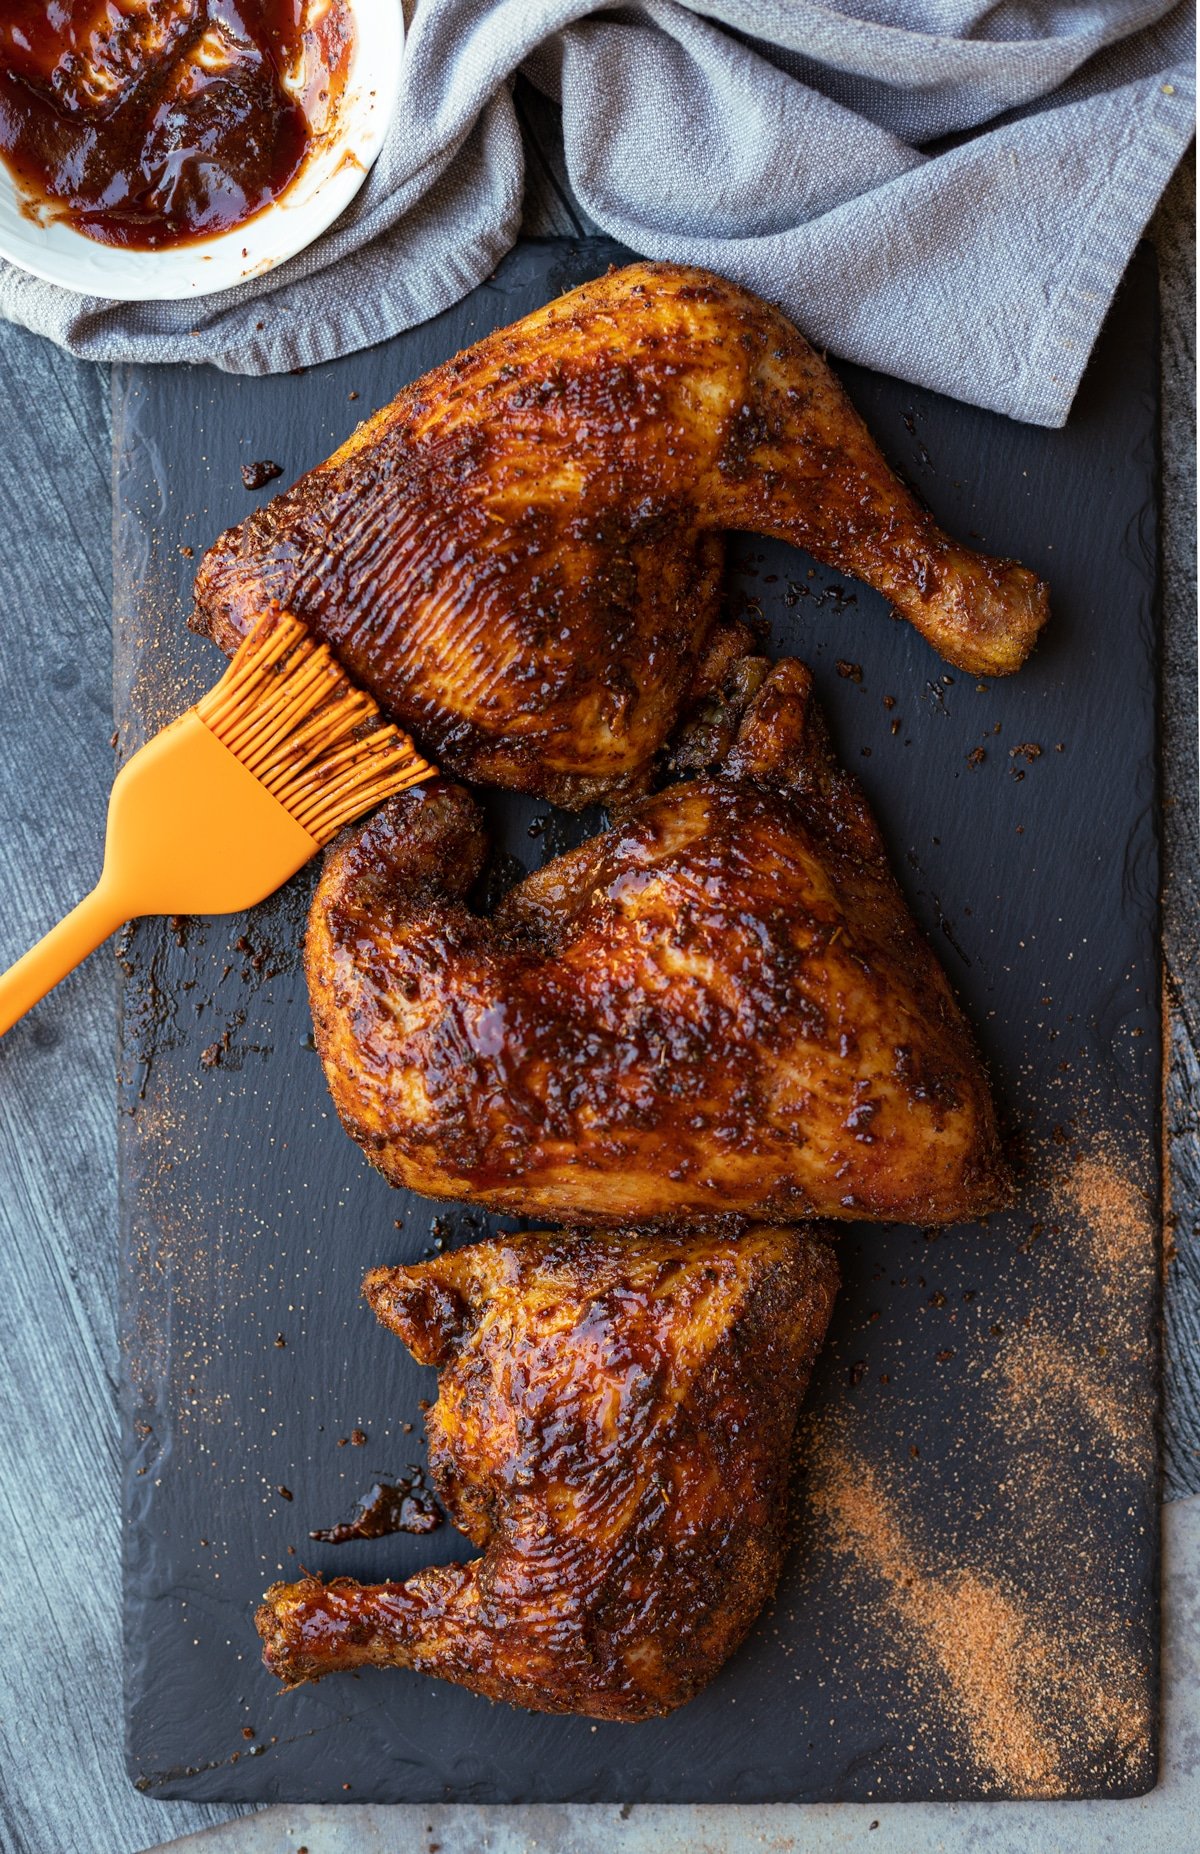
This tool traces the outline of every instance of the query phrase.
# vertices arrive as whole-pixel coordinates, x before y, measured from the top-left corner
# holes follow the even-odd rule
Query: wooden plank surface
[[[152,1812],[130,1789],[122,1767],[116,1306],[115,1089],[116,974],[110,950],[84,965],[0,1045],[0,1241],[6,1289],[0,1300],[0,1503],[4,1540],[0,1561],[0,1848],[23,1854],[116,1854],[218,1817],[191,1806]],[[2,563],[4,728],[0,732],[0,837],[8,886],[0,923],[0,958],[7,962],[72,905],[97,872],[111,774],[111,445],[107,370],[82,364],[24,331],[0,324],[0,388],[7,411],[0,465],[5,541]]]
[[[66,984],[0,1052],[0,1233],[7,1288],[0,1320],[0,1489],[6,1526],[0,1585],[4,1629],[0,1686],[0,1847],[8,1854],[127,1854],[236,1811],[148,1801],[129,1787],[121,1756],[115,1300],[115,1189],[112,1090],[115,978],[103,954]],[[68,904],[93,875],[109,776],[109,483],[107,387],[102,370],[81,365],[19,329],[0,324],[0,373],[5,407],[0,469],[8,543],[0,560],[4,728],[0,737],[0,835],[10,879],[0,920],[0,958],[12,958]],[[1166,639],[1167,955],[1174,1056],[1167,1090],[1177,1248],[1192,1285],[1168,1296],[1168,1314],[1199,1359],[1197,1218],[1200,1194],[1195,1135],[1200,1007],[1195,950],[1195,482],[1191,435],[1194,388],[1194,162],[1186,163],[1152,226],[1164,279]],[[517,1817],[476,1810],[436,1811],[429,1817],[449,1854],[467,1854],[498,1834],[511,1846],[565,1851],[618,1844],[629,1853],[661,1844],[662,1827],[639,1812],[541,1810]],[[695,1810],[672,1819],[688,1823],[683,1845],[733,1849],[760,1828],[759,1818]],[[364,1844],[426,1848],[425,1811],[362,1812]],[[533,232],[576,230],[538,163],[530,163]],[[824,1814],[779,1810],[769,1820],[779,1847],[806,1845],[830,1826]],[[1135,1811],[1142,1846],[1174,1849],[1186,1844],[1157,1807],[1161,1793]],[[1200,1486],[1200,1469],[1186,1425],[1168,1462],[1174,1493]],[[1190,1758],[1184,1721],[1197,1672],[1182,1658],[1174,1780],[1183,1783]],[[1070,1811],[1073,1848],[1106,1845],[1110,1812]],[[975,1822],[997,1848],[1010,1845],[1001,1820],[990,1809],[956,1811],[964,1835]],[[1194,1370],[1178,1352],[1168,1366],[1194,1409]],[[564,187],[554,136],[536,124],[546,141],[545,164]],[[278,1849],[292,1851],[306,1836],[279,1829]],[[856,1812],[834,1818],[855,1834],[867,1828]],[[79,678],[56,690],[54,675]]]
[[[1165,1101],[1169,1196],[1165,1366],[1165,1469],[1168,1494],[1175,1498],[1200,1493],[1200,811],[1196,802],[1200,785],[1197,642],[1195,282],[1196,268],[1195,150],[1193,146],[1153,222],[1162,280],[1164,653],[1162,670],[1164,797],[1164,1010],[1168,1041]]]

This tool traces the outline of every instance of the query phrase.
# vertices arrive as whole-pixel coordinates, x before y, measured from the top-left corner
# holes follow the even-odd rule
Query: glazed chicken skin
[[[330,851],[310,911],[306,961],[316,1037],[334,1102],[347,1129],[390,1180],[429,1196],[481,1202],[503,1212],[575,1222],[688,1223],[710,1218],[849,1218],[929,1224],[978,1217],[1006,1199],[1007,1183],[987,1080],[945,976],[908,914],[859,786],[835,762],[804,665],[757,663],[763,679],[718,770],[640,801],[619,825],[525,878],[487,919],[464,904],[488,849],[477,808],[465,790],[440,781],[392,801]]]
[[[481,1559],[422,1570],[405,1582],[374,1585],[312,1577],[271,1587],[257,1616],[266,1666],[290,1686],[342,1669],[397,1665],[436,1674],[491,1698],[539,1711],[632,1722],[665,1713],[694,1696],[741,1642],[776,1582],[785,1544],[790,1451],[798,1409],[834,1303],[838,1271],[829,1245],[792,1230],[753,1227],[738,1240],[696,1233],[681,1239],[638,1232],[542,1234],[498,1238],[410,1267],[376,1269],[364,1289],[379,1318],[403,1339],[419,1362],[439,1367],[439,1397],[427,1417],[432,1478],[454,1522],[483,1550]]]
[[[779,311],[739,287],[701,270],[641,262],[586,285],[488,338],[404,389],[326,462],[215,542],[197,575],[193,624],[232,650],[270,599],[295,612],[336,651],[347,669],[446,769],[471,780],[519,788],[568,805],[645,790],[654,759],[682,712],[718,682],[733,646],[718,619],[723,530],[738,529],[782,539],[879,590],[950,663],[979,674],[1006,674],[1023,662],[1046,615],[1046,588],[1025,568],[975,553],[947,538],[890,469],[830,369]]]

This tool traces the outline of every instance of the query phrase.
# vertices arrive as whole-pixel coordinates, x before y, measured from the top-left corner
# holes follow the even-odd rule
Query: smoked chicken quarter
[[[661,1715],[693,1697],[741,1642],[776,1583],[785,1546],[791,1449],[797,1414],[832,1308],[838,1274],[831,1245],[795,1230],[753,1228],[737,1239],[695,1233],[683,1239],[632,1230],[502,1236],[414,1266],[372,1270],[364,1290],[379,1319],[439,1374],[439,1396],[428,1417],[431,1477],[451,1517],[482,1551],[478,1559],[422,1569],[405,1582],[368,1585],[346,1578],[274,1584],[256,1617],[267,1667],[289,1685],[367,1666],[411,1667],[528,1709],[631,1722]]]
[[[859,786],[836,762],[802,663],[742,663],[739,700],[759,684],[715,768],[636,803],[616,825],[521,881],[487,918],[467,902],[488,851],[479,809],[463,788],[440,781],[392,800],[330,851],[310,911],[306,966],[318,1048],[342,1123],[388,1179],[430,1197],[479,1202],[499,1211],[572,1222],[686,1225],[701,1219],[790,1221],[815,1217],[935,1224],[976,1218],[1006,1202],[1008,1183],[988,1081],[959,1006],[933,953],[911,919]]]
[[[657,755],[681,717],[714,687],[744,634],[719,613],[725,530],[782,538],[879,591],[952,665],[993,676],[1019,667],[1046,617],[1046,586],[1022,566],[984,556],[949,539],[889,467],[831,370],[780,312],[744,289],[702,270],[639,262],[585,285],[482,341],[402,390],[327,461],[214,542],[197,575],[193,624],[231,651],[271,599],[297,614],[434,760],[461,778],[534,792],[569,806],[646,790]]]

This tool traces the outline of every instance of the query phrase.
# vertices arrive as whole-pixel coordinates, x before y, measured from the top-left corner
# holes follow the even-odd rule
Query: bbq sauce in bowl
[[[302,167],[311,143],[332,116],[349,61],[352,37],[349,11],[339,0],[91,0],[3,0],[0,10],[0,152],[26,197],[31,215],[61,218],[94,240],[133,249],[154,250],[208,238],[253,219],[284,192]]]

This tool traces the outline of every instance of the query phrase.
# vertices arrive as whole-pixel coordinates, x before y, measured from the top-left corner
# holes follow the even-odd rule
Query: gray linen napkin
[[[524,156],[510,88],[519,69],[562,104],[569,178],[582,204],[602,228],[647,256],[707,265],[779,302],[811,339],[834,353],[1025,421],[1060,426],[1129,255],[1195,128],[1193,6],[1165,0],[642,0],[616,7],[586,0],[410,0],[399,105],[388,142],[359,196],[327,236],[263,280],[184,304],[117,304],[73,294],[0,263],[0,313],[91,359],[206,362],[250,374],[304,366],[368,345],[437,313],[483,279],[518,235]]]

